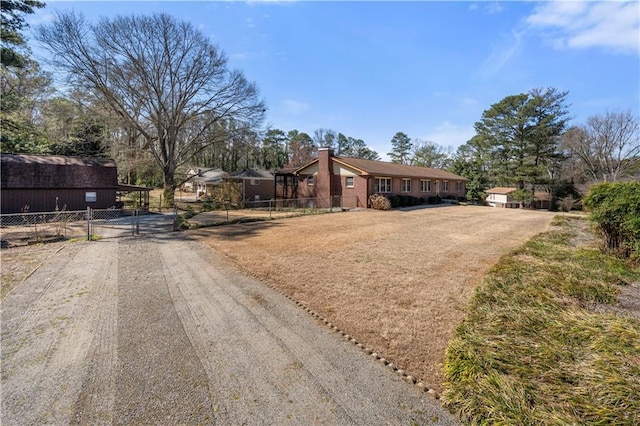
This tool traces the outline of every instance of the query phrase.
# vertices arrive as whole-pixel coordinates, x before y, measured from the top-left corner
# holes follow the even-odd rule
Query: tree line
[[[264,129],[263,122],[267,107],[255,84],[247,80],[241,71],[229,69],[225,53],[192,25],[165,14],[106,18],[92,24],[73,11],[59,14],[48,24],[35,28],[35,39],[50,53],[51,65],[60,78],[56,81],[33,58],[22,33],[26,26],[24,16],[45,5],[38,0],[8,0],[2,2],[2,54],[0,112],[1,152],[113,157],[117,161],[121,180],[130,184],[163,185],[168,203],[190,167],[216,167],[232,172],[248,168],[277,169],[302,165],[316,156],[318,147],[332,148],[337,155],[377,160],[381,157],[362,140],[327,128],[316,129],[310,134],[296,130]],[[476,135],[456,150],[398,132],[393,137],[388,155],[392,162],[444,169],[468,178],[468,198],[481,201],[484,191],[491,186],[515,186],[525,203],[540,186],[549,190],[556,198],[577,197],[579,187],[593,182],[638,179],[640,167],[639,118],[630,112],[608,112],[590,117],[583,125],[569,127],[568,93],[552,88],[539,88],[527,93],[508,96],[486,109],[475,126]]]
[[[474,126],[476,134],[455,151],[430,141],[412,140],[403,132],[398,132],[391,141],[392,151],[388,154],[393,162],[445,169],[467,178],[467,199],[479,201],[483,200],[487,189],[496,186],[516,187],[515,197],[525,204],[531,202],[536,191],[543,190],[551,193],[554,203],[564,200],[567,210],[594,183],[640,179],[640,118],[629,111],[607,112],[589,117],[583,125],[569,126],[568,93],[554,88],[538,88],[526,93],[508,96],[487,108]]]

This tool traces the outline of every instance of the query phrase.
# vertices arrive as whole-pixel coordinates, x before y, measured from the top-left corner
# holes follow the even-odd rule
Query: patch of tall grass
[[[587,221],[579,217],[554,221],[558,229],[537,236],[515,251],[505,256],[491,269],[483,282],[477,289],[468,310],[468,316],[458,329],[447,350],[443,401],[462,421],[472,424],[640,424],[640,321],[632,317],[594,309],[595,305],[616,303],[620,286],[640,281],[640,270],[632,264],[605,254],[596,249],[575,247],[568,242],[577,235],[572,221]]]

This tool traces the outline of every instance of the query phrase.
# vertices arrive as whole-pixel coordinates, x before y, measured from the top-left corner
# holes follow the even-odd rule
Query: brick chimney
[[[334,155],[333,149],[328,148],[318,148],[318,173],[316,183],[317,196],[319,199],[319,204],[326,208],[331,207],[331,198],[333,194],[332,187],[333,189],[333,165],[331,159]]]

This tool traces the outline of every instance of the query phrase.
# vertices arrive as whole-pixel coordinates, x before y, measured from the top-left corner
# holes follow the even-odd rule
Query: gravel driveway
[[[289,300],[259,282],[242,275],[218,258],[216,253],[180,234],[160,234],[152,236],[69,243],[46,260],[30,277],[5,298],[2,304],[2,425],[24,424],[341,424],[456,424],[450,415],[424,393],[404,381]]]

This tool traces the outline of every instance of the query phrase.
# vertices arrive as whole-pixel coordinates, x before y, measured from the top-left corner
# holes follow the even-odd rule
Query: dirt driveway
[[[242,276],[214,252],[181,234],[175,234],[60,244],[44,263],[2,301],[2,339],[1,344],[2,404],[1,425],[46,424],[407,424],[456,423],[427,394],[401,380],[399,376],[293,303],[256,280]]]
[[[440,206],[407,210],[376,211],[372,210],[335,213],[268,222],[243,224],[198,230],[195,234],[218,252],[222,253],[250,273],[307,306],[393,363],[437,390],[441,390],[442,366],[446,344],[465,315],[464,310],[474,289],[486,271],[502,255],[534,235],[547,230],[552,219],[558,213],[517,209],[502,209],[474,206]]]

